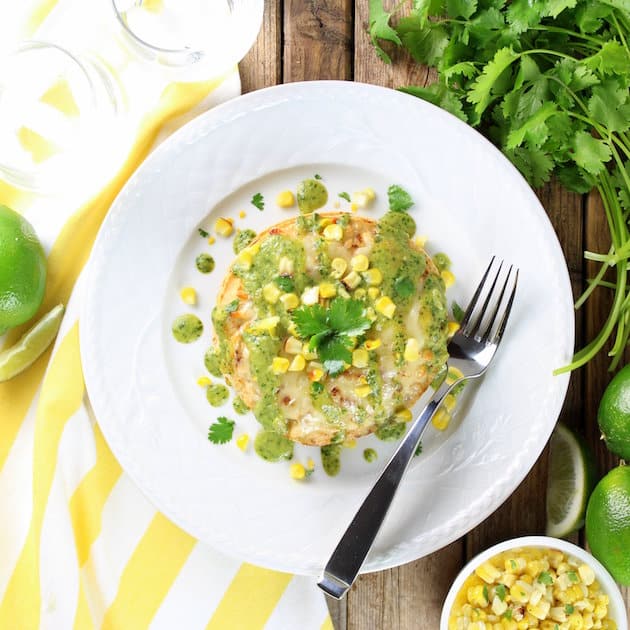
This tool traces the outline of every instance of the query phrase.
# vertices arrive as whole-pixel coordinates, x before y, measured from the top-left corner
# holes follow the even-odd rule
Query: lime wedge
[[[0,382],[7,381],[29,367],[49,346],[57,334],[61,323],[65,307],[60,303],[52,309],[45,315],[13,345],[0,353]]]
[[[564,425],[558,423],[551,437],[546,499],[547,522],[546,527],[546,534],[555,537],[565,537],[583,527],[588,498],[595,484],[595,471],[594,458],[583,441]]]

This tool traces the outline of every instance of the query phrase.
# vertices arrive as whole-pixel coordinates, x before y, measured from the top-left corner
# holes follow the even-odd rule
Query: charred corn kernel
[[[366,296],[366,291],[365,289],[360,287],[360,288],[355,289],[352,295],[353,298],[363,300]]]
[[[249,435],[245,433],[246,434],[241,434],[236,440],[236,444],[239,449],[244,452],[246,449],[248,445],[249,441]]]
[[[353,202],[350,205],[350,209],[352,212],[356,212],[358,210],[359,206],[357,203]]]
[[[410,409],[405,407],[401,407],[395,411],[395,417],[401,421],[408,422],[412,420],[412,413]]]
[[[368,270],[369,266],[369,260],[367,256],[363,254],[358,254],[352,258],[350,263],[353,270],[360,272]]]
[[[367,350],[362,348],[358,348],[352,352],[352,365],[358,368],[364,368],[368,366],[369,359],[369,355]]]
[[[319,295],[323,298],[330,298],[335,296],[337,292],[336,287],[334,284],[327,282],[322,282],[319,286]]]
[[[442,405],[443,403],[444,408],[449,412],[453,411],[456,405],[456,397],[452,394],[448,394],[444,399]]]
[[[276,205],[282,208],[292,208],[295,204],[295,197],[292,191],[288,190],[284,190],[276,195]]]
[[[216,241],[215,237],[213,236],[209,236],[207,240],[208,244],[213,245]]]
[[[288,371],[293,372],[298,372],[304,370],[306,363],[305,357],[299,354],[294,357],[289,366]]]
[[[315,368],[311,370],[308,373],[309,380],[315,382],[319,381],[323,378],[324,374],[324,373],[323,369],[319,368]]]
[[[371,392],[371,387],[368,385],[363,385],[356,387],[354,390],[355,394],[360,397],[363,398],[367,397]]]
[[[526,582],[522,580],[517,580],[514,585],[510,589],[510,595],[513,601],[519,603],[527,603],[531,594],[532,590],[532,586]]]
[[[180,296],[184,303],[191,305],[196,305],[197,301],[197,294],[195,289],[191,287],[183,287],[180,292]]]
[[[306,475],[306,469],[301,463],[295,463],[290,465],[290,475],[292,479],[297,480],[303,480]]]
[[[309,347],[309,343],[305,342],[302,347],[301,353],[307,360],[311,361],[317,358],[317,354],[310,349]]]
[[[249,330],[252,332],[268,332],[272,333],[275,332],[276,327],[279,322],[280,318],[277,316],[272,316],[258,320],[257,319],[254,323],[250,325]]]
[[[280,274],[289,274],[293,273],[294,269],[294,264],[293,260],[285,256],[282,256],[279,261],[278,269]]]
[[[455,281],[455,277],[453,273],[448,270],[443,270],[440,274],[445,284],[445,287],[448,288],[454,285]]]
[[[226,237],[230,236],[233,231],[233,219],[220,217],[216,220],[215,225],[215,232],[220,235]]]
[[[539,620],[545,620],[550,610],[550,601],[542,600],[535,604],[529,603],[526,608],[527,612]]]
[[[585,564],[578,567],[578,572],[581,579],[583,583],[587,586],[591,585],[595,579],[595,575],[591,567]]]
[[[342,227],[338,224],[333,223],[324,227],[323,235],[326,240],[333,241],[341,241],[343,237],[343,231]]]
[[[339,257],[335,257],[331,262],[331,267],[332,271],[331,275],[336,278],[340,278],[344,274],[346,270],[348,265],[346,260]]]
[[[343,444],[345,448],[352,449],[356,448],[357,444],[357,440],[355,439],[348,439]]]
[[[423,249],[428,241],[428,236],[424,235],[419,235],[415,237],[413,242],[416,246]]]
[[[447,428],[451,418],[449,413],[445,409],[441,408],[437,410],[432,419],[432,423],[434,427],[438,430],[443,431]]]
[[[246,248],[238,254],[237,259],[237,263],[241,266],[245,268],[246,270],[250,268],[253,260],[253,255],[250,249]]]
[[[342,281],[349,289],[355,289],[361,282],[361,277],[356,271],[352,271],[344,277]]]
[[[365,349],[369,351],[374,350],[380,347],[381,345],[381,340],[377,338],[378,339],[369,339],[365,341],[364,345]]]
[[[475,574],[485,582],[491,584],[501,576],[501,572],[490,562],[486,562],[481,565],[475,570]]]
[[[375,303],[375,310],[383,315],[389,319],[392,318],[396,309],[396,306],[392,300],[387,296],[381,296]]]
[[[369,287],[367,291],[368,297],[373,300],[376,300],[380,293],[380,289],[376,287]]]
[[[272,283],[268,283],[263,287],[262,292],[264,298],[267,303],[272,304],[276,304],[281,294],[280,289],[276,285]]]
[[[279,300],[284,306],[287,310],[291,310],[296,308],[300,305],[300,301],[297,295],[293,293],[287,293],[289,294],[284,294],[280,296]]]
[[[284,349],[286,353],[295,355],[302,353],[303,344],[300,340],[293,336],[287,338],[285,344]]]
[[[289,368],[290,363],[288,359],[284,357],[274,357],[272,361],[272,370],[274,374],[279,375],[287,372]]]
[[[239,218],[243,219],[244,218],[246,217],[246,212],[243,210],[242,209],[239,213]]]
[[[363,277],[368,284],[372,286],[376,286],[381,284],[383,279],[381,271],[377,268],[373,268],[363,272]]]
[[[409,338],[406,342],[404,353],[404,357],[405,361],[410,362],[417,361],[420,355],[419,352],[419,345],[417,339],[413,338]]]
[[[471,605],[483,608],[487,606],[489,602],[486,596],[487,592],[487,587],[486,589],[481,585],[476,585],[468,588],[467,593],[467,600]]]
[[[453,337],[456,332],[460,329],[460,324],[457,322],[453,321],[449,321],[447,325],[447,334],[448,338],[449,338]]]
[[[447,374],[446,381],[449,385],[460,379],[464,377],[463,373],[457,368],[453,366],[449,366]],[[523,566],[521,570],[522,572],[525,568],[526,563],[525,560],[519,559],[523,561]]]
[[[503,601],[497,596],[495,595],[492,601],[492,611],[495,615],[499,616],[503,614],[507,609],[507,602]]]
[[[206,376],[202,376],[197,379],[197,384],[202,387],[206,387],[211,384],[212,384],[212,380]]]
[[[313,305],[317,303],[319,299],[319,286],[314,286],[308,288],[303,291],[301,298],[301,302],[306,305]]]

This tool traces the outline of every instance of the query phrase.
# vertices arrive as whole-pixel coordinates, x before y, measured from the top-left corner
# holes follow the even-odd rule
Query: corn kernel
[[[250,268],[253,260],[253,255],[250,249],[246,248],[238,254],[237,259],[238,264],[242,266],[247,270]]]
[[[292,336],[297,336],[298,332],[296,324],[292,321],[291,321],[287,327],[287,332]]]
[[[448,288],[454,285],[455,281],[455,277],[453,273],[448,270],[443,270],[440,274],[445,284],[445,287]]]
[[[212,380],[206,376],[202,376],[197,379],[197,384],[202,387],[206,387],[211,384],[212,384]]]
[[[294,269],[294,264],[293,260],[285,256],[282,256],[279,261],[278,269],[280,274],[284,275],[293,273]]]
[[[367,256],[363,254],[358,254],[352,258],[350,263],[353,270],[360,272],[368,270],[369,266],[369,260]]]
[[[361,276],[355,271],[351,271],[350,273],[343,278],[342,282],[350,289],[354,289],[360,284],[361,280]]]
[[[488,589],[484,589],[483,585],[476,585],[468,588],[467,593],[467,600],[472,606],[476,606],[484,608],[488,605],[488,601],[486,595]]]
[[[584,621],[580,613],[576,612],[572,614],[567,618],[568,627],[572,630],[584,630]]]
[[[275,332],[276,327],[279,322],[280,318],[277,316],[272,316],[270,317],[264,318],[256,321],[250,325],[249,330],[252,332],[267,332],[271,333]]]
[[[213,245],[216,241],[215,237],[213,236],[209,236],[207,240],[208,244]]]
[[[583,583],[587,586],[592,585],[595,579],[595,575],[591,567],[583,563],[578,569],[579,575]]]
[[[492,610],[495,615],[499,616],[503,614],[507,609],[507,602],[503,601],[497,596],[495,595],[492,602]]]
[[[367,397],[371,392],[371,387],[368,385],[363,385],[356,387],[354,390],[355,394],[360,397],[363,398]]]
[[[288,371],[294,372],[298,372],[304,370],[306,364],[306,360],[301,354],[297,354],[293,359],[289,366]]]
[[[453,321],[449,321],[447,325],[447,335],[449,339],[453,337],[456,332],[460,329],[460,324],[457,322]]]
[[[365,280],[369,285],[374,286],[380,285],[382,282],[382,275],[381,271],[377,268],[373,268],[366,271],[362,273]]]
[[[486,562],[481,565],[475,570],[475,574],[485,582],[491,584],[495,581],[501,576],[501,572],[490,562]]]
[[[271,367],[274,374],[279,375],[287,372],[289,367],[290,363],[288,359],[284,357],[274,357],[272,361]]]
[[[513,601],[519,603],[527,603],[533,589],[530,584],[522,580],[517,580],[514,585],[510,589],[510,595]]]
[[[242,210],[239,213],[239,218],[243,219],[244,218],[246,217],[246,212]]]
[[[405,407],[401,407],[395,411],[395,417],[401,421],[408,422],[412,420],[412,413],[410,409]]]
[[[355,439],[348,439],[343,444],[345,448],[352,449],[356,448],[357,444],[357,440]]]
[[[447,374],[446,381],[449,385],[460,379],[464,377],[464,374],[457,368],[453,366],[449,366]],[[521,569],[522,571],[525,567],[525,564]]]
[[[293,336],[287,338],[284,346],[284,350],[286,353],[295,355],[301,353],[303,345],[301,341]]]
[[[303,480],[306,475],[306,469],[301,463],[295,463],[290,465],[290,475],[292,479],[297,480]]]
[[[448,412],[442,408],[437,410],[432,419],[432,423],[434,427],[438,430],[443,431],[447,428],[451,418]]]
[[[549,613],[550,618],[554,621],[562,623],[566,621],[566,611],[564,607],[551,607]]]
[[[336,278],[340,278],[345,272],[347,268],[347,262],[344,258],[336,257],[331,262],[331,267],[332,271],[331,275]]]
[[[276,205],[282,208],[290,208],[294,206],[295,202],[295,197],[292,191],[288,190],[284,190],[276,196]]]
[[[197,294],[194,288],[190,287],[185,287],[180,291],[180,295],[183,302],[189,305],[196,305],[197,301]]]
[[[317,356],[316,352],[313,352],[309,347],[309,342],[305,342],[302,347],[301,353],[307,360],[311,361],[317,358]]]
[[[536,605],[531,603],[527,605],[527,611],[533,616],[540,620],[546,619],[550,609],[550,602],[545,600],[541,600]]]
[[[317,303],[319,299],[319,286],[314,286],[306,289],[303,291],[301,298],[302,303],[306,305],[313,305]]]
[[[521,574],[525,570],[526,566],[526,559],[519,557],[505,560],[505,570],[509,573]],[[456,370],[456,368],[450,367],[449,372],[452,370]],[[452,382],[453,382],[457,379],[454,378]]]
[[[343,230],[341,226],[337,224],[330,224],[325,227],[323,233],[324,239],[331,241],[341,241],[343,237]]]
[[[220,217],[216,220],[215,225],[215,232],[220,235],[226,237],[230,236],[233,231],[233,219]]]
[[[419,360],[419,345],[417,339],[413,338],[409,338],[406,342],[404,353],[404,357],[405,361],[409,362],[413,362]]]
[[[293,293],[285,294],[280,296],[280,302],[284,305],[285,309],[290,310],[294,309],[298,307],[300,303],[299,299],[297,295]]]
[[[313,368],[315,369],[311,369],[308,373],[309,380],[315,382],[320,381],[324,375],[324,372],[322,368]]]
[[[426,235],[419,235],[414,238],[414,244],[419,248],[424,248],[426,244],[428,241],[428,236]]]
[[[360,287],[360,288],[355,289],[352,295],[353,298],[356,299],[363,300],[366,296],[367,293],[365,289]]]
[[[352,212],[356,212],[358,210],[359,206],[357,203],[353,202],[350,205],[350,209]]]
[[[392,300],[387,296],[381,296],[375,303],[375,307],[376,311],[380,313],[389,319],[392,318],[396,309],[396,306]]]
[[[352,365],[358,368],[363,368],[367,367],[369,360],[368,350],[362,348],[358,348],[352,352]]]
[[[240,435],[236,440],[236,444],[239,449],[244,452],[246,449],[248,445],[249,441],[249,435],[245,433],[245,434]]]
[[[369,339],[365,341],[364,345],[365,349],[369,351],[374,350],[380,347],[381,345],[381,340],[379,339]]]
[[[336,287],[334,284],[327,282],[322,282],[319,286],[319,295],[323,298],[330,298],[335,296],[337,292]]]
[[[444,407],[448,412],[452,412],[456,405],[456,398],[453,394],[449,394],[444,398],[443,403],[442,403]]]
[[[307,470],[313,470],[315,466],[314,460],[310,458],[308,458],[306,466]]]
[[[276,285],[272,283],[268,283],[263,287],[262,292],[264,298],[267,303],[272,304],[276,304],[281,294],[280,289]]]
[[[376,300],[380,293],[380,289],[376,287],[369,287],[367,291],[368,297],[372,300]]]
[[[353,193],[352,198],[352,202],[357,205],[358,208],[366,208],[375,197],[375,192],[371,189],[365,189],[365,190],[358,192]]]

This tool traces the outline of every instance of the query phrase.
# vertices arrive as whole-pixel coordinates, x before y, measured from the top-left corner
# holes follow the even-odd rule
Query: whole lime
[[[19,214],[6,206],[0,204],[0,334],[31,319],[42,303],[46,282],[46,257],[41,244],[31,224]]]
[[[630,461],[630,363],[616,374],[606,388],[600,402],[598,413],[598,423],[603,437],[609,450],[624,459]]]
[[[608,473],[596,486],[589,500],[586,515],[586,537],[592,553],[607,569],[611,573],[615,580],[622,584],[630,586],[630,466],[619,466]]]

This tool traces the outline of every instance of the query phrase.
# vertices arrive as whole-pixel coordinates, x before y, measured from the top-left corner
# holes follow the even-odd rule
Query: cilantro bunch
[[[585,364],[613,337],[611,370],[620,362],[630,334],[630,294],[627,284],[630,243],[628,223],[630,199],[630,0],[413,0],[413,13],[392,25],[392,15],[383,9],[382,0],[370,0],[370,33],[377,52],[384,61],[391,61],[379,42],[386,40],[407,49],[416,60],[438,69],[438,81],[428,87],[411,86],[400,89],[434,103],[477,128],[494,142],[535,188],[555,177],[569,190],[584,194],[596,188],[602,199],[611,236],[611,247],[607,253],[585,252],[585,257],[600,264],[599,270],[575,305],[579,308],[599,285],[612,289],[614,296],[608,318],[597,336],[575,355],[572,363],[557,372],[569,371]],[[607,269],[614,269],[614,282],[604,280]]]
[[[363,303],[359,300],[337,297],[331,301],[329,307],[325,308],[319,304],[301,306],[292,312],[292,318],[299,336],[302,340],[309,341],[309,350],[316,351],[326,370],[332,376],[336,376],[345,370],[347,364],[351,364],[352,358],[353,337],[361,335],[371,326],[371,322],[365,315]]]

